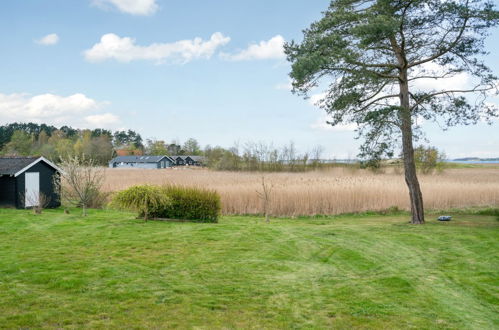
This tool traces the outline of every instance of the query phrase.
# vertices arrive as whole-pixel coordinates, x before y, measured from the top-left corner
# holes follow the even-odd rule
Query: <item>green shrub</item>
[[[156,186],[144,185],[134,186],[119,192],[113,197],[113,205],[125,209],[133,210],[138,212],[140,217],[142,217],[147,221],[151,216],[155,216],[159,211],[169,208],[170,204],[170,200],[162,188]]]
[[[178,186],[167,186],[162,188],[168,197],[170,202],[167,207],[163,208],[159,212],[155,214],[157,217],[175,219],[182,219],[191,220],[199,222],[217,222],[221,211],[221,206],[220,197],[217,192],[203,189]]]
[[[446,154],[434,147],[430,146],[426,147],[422,145],[414,149],[414,159],[416,167],[424,174],[429,174],[436,170],[441,173],[445,168],[445,164]]]
[[[190,220],[200,222],[217,222],[221,211],[221,207],[220,196],[214,191],[196,188],[192,188],[179,186],[168,186],[162,187],[145,185],[131,187],[115,194],[112,201],[112,205],[119,208],[136,211],[146,220],[150,218],[164,218]]]
[[[488,208],[480,210],[476,213],[479,215],[483,215],[498,216],[499,218],[499,208]]]

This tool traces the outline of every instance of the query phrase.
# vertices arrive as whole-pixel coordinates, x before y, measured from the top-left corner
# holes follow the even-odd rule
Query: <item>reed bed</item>
[[[321,171],[298,173],[221,172],[204,169],[181,168],[181,169],[148,170],[138,169],[106,169],[105,176],[104,190],[109,192],[121,190],[133,185],[142,184],[173,184],[213,189],[221,194],[223,215],[246,214],[262,214],[262,201],[258,196],[257,191],[262,191],[262,174],[266,183],[273,186],[272,191],[271,212],[273,216],[328,215],[357,212],[386,210],[391,207],[408,210],[409,206],[408,192],[402,174],[389,169],[382,173],[376,173],[366,170],[347,168],[334,168]],[[444,209],[499,205],[499,168],[464,168],[462,169],[449,169],[440,174],[419,175],[424,197],[426,209]]]

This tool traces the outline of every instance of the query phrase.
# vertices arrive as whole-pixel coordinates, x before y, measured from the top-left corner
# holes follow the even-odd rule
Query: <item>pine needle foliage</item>
[[[411,201],[412,224],[421,224],[425,223],[423,199],[416,171],[414,156],[414,142],[422,137],[421,119],[437,123],[444,128],[462,124],[473,124],[499,116],[499,107],[487,101],[489,97],[499,93],[499,80],[482,60],[487,53],[484,43],[490,29],[499,26],[499,13],[493,0],[332,0],[320,19],[304,30],[302,42],[288,42],[283,48],[292,67],[290,75],[294,93],[309,97],[324,87],[324,97],[317,103],[329,116],[331,125],[356,124],[359,137],[364,137],[365,141],[360,149],[360,158],[377,161],[387,157],[391,158],[397,149],[402,149],[405,177]],[[461,88],[454,87],[445,79],[469,77],[469,84]],[[434,88],[428,83],[440,82]]]

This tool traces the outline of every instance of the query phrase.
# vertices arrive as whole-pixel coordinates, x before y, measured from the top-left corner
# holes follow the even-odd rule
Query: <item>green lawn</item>
[[[0,209],[0,328],[115,328],[334,328],[440,328],[499,329],[499,221],[493,216],[456,214],[453,222],[441,224],[432,219],[424,226],[408,225],[408,216],[351,216],[311,219],[277,219],[268,224],[256,217],[225,217],[217,224],[154,222],[143,223],[127,213],[91,210],[88,218],[81,218],[77,210],[68,215],[59,210],[46,211],[41,215],[33,215],[30,211]]]

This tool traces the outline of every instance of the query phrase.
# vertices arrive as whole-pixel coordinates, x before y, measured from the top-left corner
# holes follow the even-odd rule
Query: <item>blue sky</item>
[[[250,1],[216,0],[205,1],[197,0],[172,1],[168,0],[22,0],[5,0],[0,3],[0,73],[0,125],[17,120],[45,122],[50,124],[137,130],[145,138],[183,141],[192,136],[202,143],[230,147],[234,142],[261,141],[282,145],[293,140],[301,152],[321,144],[325,149],[325,157],[354,157],[358,151],[358,143],[349,127],[328,128],[322,111],[306,100],[292,94],[288,88],[289,66],[282,56],[281,47],[283,40],[300,40],[302,31],[328,7],[328,0],[256,0]],[[490,126],[482,124],[471,127],[460,127],[444,132],[434,125],[424,124],[430,142],[452,157],[470,156],[499,157],[499,121]],[[499,31],[495,30],[487,41],[488,63],[499,74]]]

